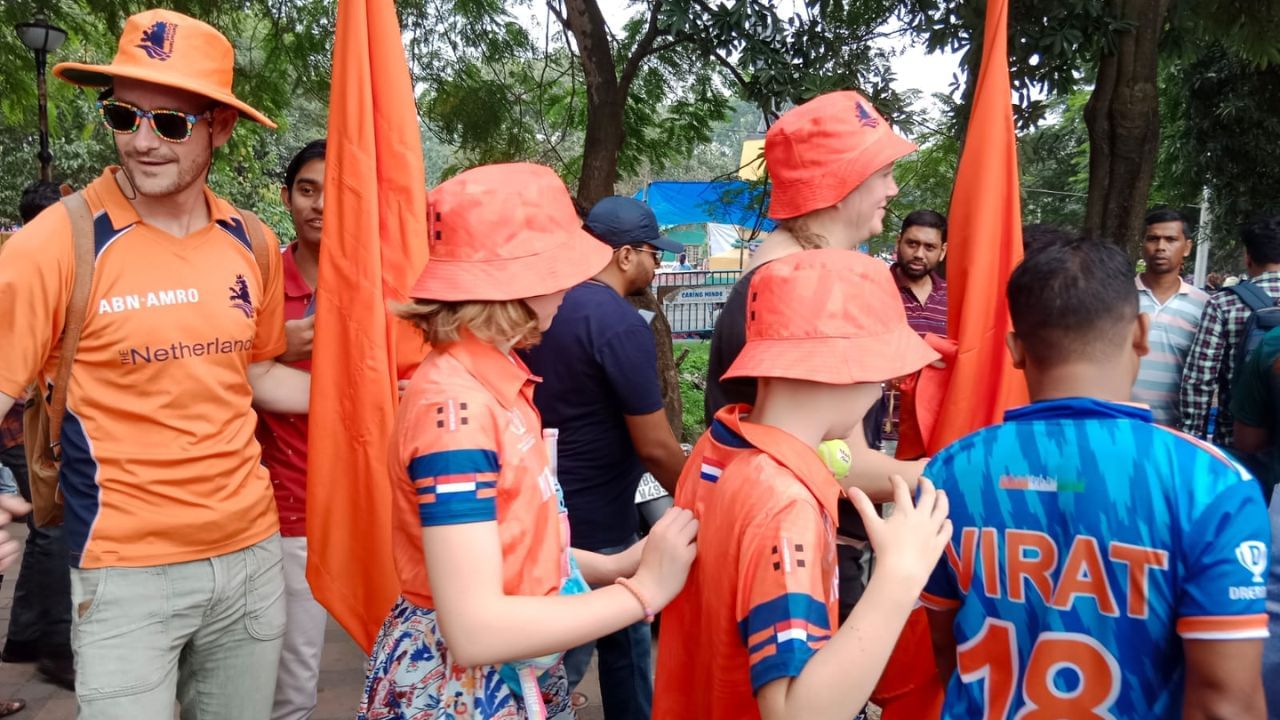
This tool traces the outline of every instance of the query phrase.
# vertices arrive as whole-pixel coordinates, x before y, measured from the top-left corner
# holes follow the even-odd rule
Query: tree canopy
[[[902,195],[891,208],[898,218],[914,207],[946,208],[969,100],[969,80],[980,53],[984,4],[954,0],[802,0],[792,5],[756,0],[646,0],[632,4],[628,21],[610,27],[597,0],[396,0],[422,116],[428,176],[432,181],[482,162],[530,160],[553,165],[585,200],[661,178],[712,178],[735,173],[741,142],[791,105],[828,90],[857,87],[922,148],[899,164]],[[1240,222],[1274,205],[1280,183],[1260,148],[1276,136],[1280,4],[1232,0],[1020,0],[1011,4],[1010,48],[1027,220],[1081,226],[1096,220],[1098,206],[1131,215],[1157,203],[1195,210],[1205,186],[1212,194],[1214,239],[1226,262]],[[277,133],[242,124],[215,161],[210,183],[233,201],[261,212],[287,236],[289,225],[276,198],[280,171],[294,150],[324,133],[335,6],[333,0],[172,0],[168,6],[211,22],[237,45],[237,93],[282,124]],[[12,71],[0,75],[0,225],[15,222],[18,192],[36,173],[36,102],[32,56],[12,32],[0,32],[0,62]],[[1151,159],[1120,157],[1100,164],[1096,153],[1125,145],[1105,128],[1116,123],[1097,92],[1108,58],[1139,35],[1139,25],[1155,17],[1154,75],[1132,86],[1145,89],[1156,121],[1143,121]],[[126,17],[151,4],[137,0],[9,0],[0,7],[0,25],[11,26],[41,13],[70,36],[49,61],[107,61]],[[81,187],[115,158],[111,135],[98,125],[92,93],[49,79],[51,137],[56,179]],[[962,54],[962,69],[951,94],[930,99],[937,111],[925,113],[918,93],[894,91],[896,49],[913,42]],[[1110,186],[1104,179],[1126,162],[1149,162],[1147,187]],[[1125,197],[1122,204],[1100,205],[1099,194]],[[876,247],[892,242],[888,231]]]

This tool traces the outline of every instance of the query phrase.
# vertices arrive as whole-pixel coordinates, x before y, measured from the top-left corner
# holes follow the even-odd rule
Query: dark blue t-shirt
[[[523,354],[532,372],[544,379],[535,389],[534,400],[545,428],[558,428],[558,476],[564,492],[574,547],[591,550],[625,545],[638,530],[638,518],[633,499],[644,468],[632,444],[624,416],[649,414],[663,409],[654,340],[650,328],[634,307],[609,286],[591,280],[569,290],[542,342]]]

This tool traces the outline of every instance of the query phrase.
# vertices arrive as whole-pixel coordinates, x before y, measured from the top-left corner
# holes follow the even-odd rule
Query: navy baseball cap
[[[660,233],[655,213],[645,204],[632,198],[621,196],[609,196],[598,201],[591,209],[584,223],[584,228],[599,240],[614,248],[644,244],[650,244],[664,251],[677,254],[683,252],[684,246]]]

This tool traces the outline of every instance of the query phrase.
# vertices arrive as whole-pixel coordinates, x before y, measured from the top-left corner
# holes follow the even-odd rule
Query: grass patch
[[[696,442],[706,429],[703,421],[705,386],[709,357],[710,342],[705,340],[675,341],[674,349],[677,360],[684,356],[678,367],[679,380],[683,414],[682,421],[682,442],[691,444]]]

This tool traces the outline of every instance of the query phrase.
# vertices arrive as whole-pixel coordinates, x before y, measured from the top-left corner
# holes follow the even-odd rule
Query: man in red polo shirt
[[[306,720],[312,716],[317,700],[317,684],[327,616],[325,609],[315,600],[307,581],[306,495],[308,432],[307,416],[261,412],[257,433],[264,463],[269,470],[280,520],[286,586],[287,620],[271,720]],[[287,166],[280,198],[292,216],[296,239],[282,253],[285,325],[288,348],[277,360],[309,372],[314,323],[313,302],[316,284],[324,202],[324,185],[326,141],[318,138],[301,149]]]

